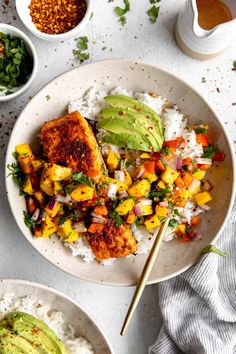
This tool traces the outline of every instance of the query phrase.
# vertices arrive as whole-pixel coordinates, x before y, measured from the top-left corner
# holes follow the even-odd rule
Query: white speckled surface
[[[100,286],[77,280],[63,273],[51,265],[35,252],[31,246],[24,240],[13,219],[6,199],[3,175],[4,156],[10,132],[19,113],[32,95],[47,82],[61,73],[79,64],[74,61],[72,50],[75,45],[73,40],[62,43],[46,43],[30,35],[35,44],[39,57],[39,71],[35,82],[27,93],[15,101],[0,105],[0,143],[1,149],[0,172],[1,176],[0,187],[0,278],[21,278],[36,281],[53,287],[63,292],[77,300],[95,317],[110,339],[117,354],[142,354],[147,353],[147,348],[155,339],[161,324],[161,317],[158,306],[157,286],[153,285],[147,287],[129,330],[124,338],[119,338],[119,331],[131,297],[133,292],[132,288],[116,288]],[[127,25],[123,27],[117,22],[117,18],[113,11],[113,7],[123,1],[119,0],[109,3],[105,0],[94,0],[93,9],[94,15],[88,26],[80,35],[88,35],[90,42],[90,61],[106,58],[128,57],[142,60],[173,72],[190,83],[210,101],[221,116],[229,131],[233,140],[236,140],[236,72],[232,70],[232,63],[236,58],[236,45],[219,57],[207,62],[199,62],[187,57],[176,47],[173,37],[173,30],[179,8],[183,2],[179,0],[177,5],[175,0],[162,0],[160,15],[157,23],[153,25],[149,23],[146,12],[150,5],[148,0],[137,1],[131,0],[132,12],[127,15]],[[0,22],[10,23],[28,32],[18,19],[14,9],[14,1],[10,0],[9,6],[6,1],[0,0]],[[206,77],[206,83],[202,83],[202,77]]]

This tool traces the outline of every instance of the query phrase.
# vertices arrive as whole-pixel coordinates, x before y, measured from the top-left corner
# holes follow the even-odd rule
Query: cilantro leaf
[[[73,172],[72,179],[75,180],[77,182],[84,184],[90,187],[92,187],[92,184],[89,177],[82,172],[75,172],[74,174]]]
[[[210,244],[211,245],[208,245],[201,250],[201,255],[204,254],[211,253],[215,253],[219,255],[219,256],[226,257],[227,255],[228,254],[221,251],[216,247],[215,246]]]
[[[79,37],[77,40],[77,45],[76,43],[77,48],[81,50],[85,50],[88,49],[88,37],[86,36],[81,36],[83,37]]]
[[[173,218],[173,220],[172,218],[169,222],[169,226],[175,229],[176,227],[177,229],[178,224],[177,220]]]
[[[166,198],[167,194],[171,193],[171,190],[167,188],[161,189],[162,188],[155,190],[149,193],[149,197],[148,197],[149,199],[158,198],[162,199]]]
[[[23,188],[23,187],[25,180],[26,176],[25,175],[21,169],[16,163],[11,163],[13,164],[8,164],[7,167],[9,171],[9,172],[8,176],[12,176],[13,180],[17,185],[20,191],[20,195],[24,195]]]
[[[109,216],[111,219],[115,221],[115,226],[118,227],[123,223],[123,220],[119,214],[115,211],[113,211],[113,212],[109,214]]]
[[[195,129],[195,133],[198,134],[203,134],[207,133],[208,130],[207,129],[202,127],[199,127]]]
[[[120,17],[124,16],[129,10],[130,12],[130,5],[129,0],[123,0],[124,2],[124,6],[126,7],[122,8],[117,6],[114,10],[116,14]]]
[[[65,187],[64,189],[66,194],[71,194],[71,193],[76,187],[76,185],[72,184],[70,184],[66,186]]]
[[[201,157],[205,158],[209,158],[210,159],[214,156],[217,149],[210,145],[206,147],[205,147],[203,156]]]
[[[154,23],[156,22],[159,15],[160,7],[155,5],[153,5],[147,12],[148,15],[151,22]]]
[[[87,36],[83,36],[76,39],[77,40],[76,47],[79,49],[74,49],[73,52],[74,56],[82,62],[88,59],[89,59],[90,55],[86,51],[88,48],[88,43],[89,41]]]
[[[36,222],[32,219],[32,216],[25,211],[23,211],[24,218],[24,222],[27,227],[29,228],[32,233],[33,233],[34,227],[36,226]]]

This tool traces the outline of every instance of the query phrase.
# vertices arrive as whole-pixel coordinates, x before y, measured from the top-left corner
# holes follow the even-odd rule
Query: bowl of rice
[[[17,311],[31,315],[45,323],[58,337],[63,343],[67,353],[91,354],[112,354],[113,352],[107,339],[95,322],[75,301],[57,291],[36,283],[20,280],[13,280],[5,279],[0,281],[0,321],[6,316],[13,311]]]
[[[154,111],[161,117],[165,130],[165,144],[172,142],[181,137],[185,141],[181,159],[181,171],[184,160],[191,157],[197,165],[192,167],[192,175],[199,177],[198,165],[210,164],[211,168],[207,174],[208,191],[203,193],[206,197],[211,189],[211,195],[208,206],[204,200],[198,202],[193,198],[175,212],[174,221],[185,229],[194,222],[198,222],[201,213],[201,220],[196,233],[184,232],[184,238],[177,235],[175,222],[168,230],[157,263],[152,272],[149,283],[155,283],[172,277],[186,270],[199,259],[201,250],[219,237],[231,210],[235,188],[234,154],[228,134],[216,113],[195,90],[178,78],[156,67],[128,60],[108,60],[81,66],[58,77],[43,88],[28,104],[20,115],[11,136],[6,159],[6,166],[12,165],[15,161],[12,153],[19,144],[28,143],[36,155],[40,148],[38,137],[44,122],[77,111],[92,125],[94,120],[101,110],[106,109],[106,97],[120,95],[137,100]],[[75,242],[65,243],[55,235],[49,238],[33,237],[22,216],[25,209],[25,201],[18,193],[17,186],[9,175],[9,171],[6,167],[6,182],[10,205],[15,219],[25,237],[44,257],[63,270],[77,277],[98,283],[123,286],[135,285],[154,239],[157,228],[150,230],[147,223],[136,223],[131,228],[138,248],[132,254],[118,259],[107,259],[101,263],[97,261],[90,243],[83,236]],[[209,138],[217,147],[218,157],[209,158],[209,153],[196,138],[199,132],[195,129],[201,129],[200,135],[209,129]],[[142,206],[150,208],[152,202],[159,212],[169,208],[168,200],[150,200],[150,194]],[[165,163],[169,170],[178,169],[176,158],[170,160],[167,156]],[[107,157],[106,146],[101,146],[101,153],[105,161]],[[140,168],[142,156],[136,156],[136,169]],[[191,188],[199,187],[201,183],[194,178]],[[141,172],[134,179],[142,179]],[[136,217],[140,209],[135,205]],[[25,129],[18,129],[19,125]],[[218,160],[223,156],[223,161]]]

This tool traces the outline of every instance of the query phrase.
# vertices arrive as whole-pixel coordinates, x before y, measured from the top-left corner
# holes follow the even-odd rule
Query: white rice
[[[118,94],[129,96],[137,99],[154,110],[158,114],[161,116],[165,130],[165,141],[174,140],[178,137],[183,136],[186,140],[186,145],[184,149],[177,149],[174,155],[184,157],[200,157],[203,152],[202,146],[196,142],[196,135],[194,131],[189,132],[187,128],[187,119],[179,111],[178,107],[166,108],[168,100],[160,96],[155,97],[147,92],[134,92],[118,86],[111,90],[106,88],[107,83],[105,83],[102,89],[97,89],[95,85],[87,91],[84,96],[70,102],[68,109],[69,113],[77,110],[85,117],[91,120],[95,120],[98,113],[107,105],[104,99],[104,96]],[[137,254],[146,254],[151,247],[153,240],[153,234],[157,229],[151,230],[149,233],[144,226],[138,227],[132,225],[132,230],[138,242],[138,247]],[[95,257],[85,240],[81,239],[76,243],[65,245],[72,250],[72,256],[81,256],[86,263],[95,260]],[[196,207],[195,201],[189,201],[184,208],[177,208],[182,216],[174,218],[180,223],[183,217],[189,222],[193,216],[198,215],[202,210]],[[164,240],[168,242],[175,237],[175,229],[168,227]],[[103,144],[101,149],[104,156],[109,147],[118,152],[119,148],[107,144]],[[165,161],[170,167],[175,168],[176,164],[175,159]],[[100,263],[104,265],[109,265],[113,263],[115,259],[110,259]]]
[[[18,311],[27,313],[43,321],[54,331],[64,344],[68,354],[93,354],[94,351],[90,343],[84,338],[75,336],[75,330],[72,324],[65,322],[63,313],[52,308],[47,304],[43,303],[40,299],[36,299],[29,296],[15,298],[14,294],[10,293],[4,294],[0,301],[0,320],[8,313],[12,311]]]

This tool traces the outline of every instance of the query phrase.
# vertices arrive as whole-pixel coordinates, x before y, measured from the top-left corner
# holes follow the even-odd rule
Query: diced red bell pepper
[[[20,158],[20,164],[22,169],[25,174],[31,174],[33,171],[33,166],[31,157],[27,156]]]
[[[196,134],[196,139],[198,143],[199,144],[200,144],[205,147],[209,145],[209,139],[207,135],[203,133],[199,133],[201,134]]]
[[[161,153],[157,152],[156,152],[152,154],[152,158],[156,161],[158,161],[160,158],[161,157]]]
[[[161,160],[157,160],[159,161],[156,161],[155,165],[157,170],[163,172],[165,171],[165,167],[163,162]]]
[[[191,240],[191,239],[187,233],[186,233],[181,236],[183,237],[180,237],[180,241],[183,242],[187,242]]]
[[[143,165],[147,173],[151,174],[155,174],[155,161],[145,161]]]
[[[206,170],[210,168],[212,166],[208,164],[197,164],[197,167],[201,170]]]
[[[163,144],[164,147],[176,148],[175,149],[178,147],[179,143],[177,140],[172,140],[168,141],[165,141]]]
[[[42,229],[40,225],[36,225],[34,228],[34,236],[37,238],[42,236]]]
[[[225,157],[225,154],[219,151],[217,151],[213,157],[212,160],[215,161],[221,162],[224,161]]]

